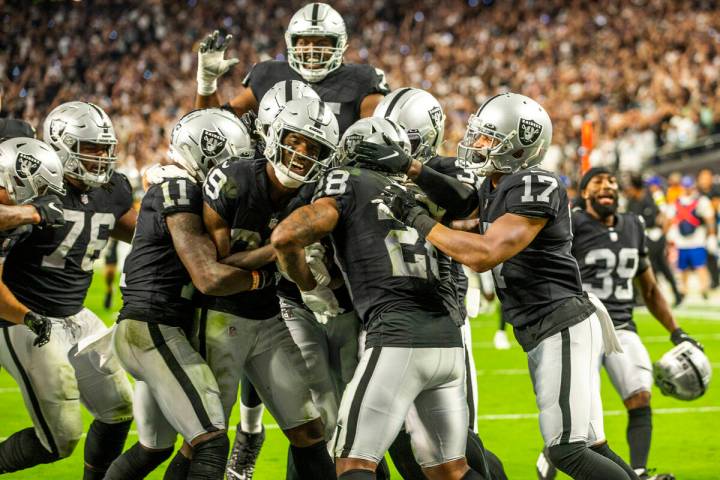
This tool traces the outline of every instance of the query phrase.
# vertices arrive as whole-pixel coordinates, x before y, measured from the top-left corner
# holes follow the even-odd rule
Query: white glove
[[[323,325],[327,324],[330,317],[327,315],[316,313],[314,313],[315,318],[317,322]]]
[[[209,34],[201,44],[198,53],[198,60],[197,79],[198,85],[197,94],[207,96],[213,94],[217,89],[217,79],[224,74],[233,66],[240,61],[236,58],[224,59],[225,52],[229,44],[232,39],[232,35],[228,35],[222,39],[218,39],[219,33],[216,29],[212,34]]]
[[[707,239],[706,240],[706,247],[707,253],[713,255],[717,254],[718,250],[718,240],[716,236],[714,235],[708,235]]]
[[[341,311],[337,300],[332,290],[325,286],[318,284],[315,288],[309,291],[300,291],[302,299],[306,306],[312,311],[317,314],[332,316],[338,315]]]
[[[306,247],[305,248],[306,261],[315,279],[319,285],[326,286],[331,282],[331,276],[324,261],[325,257],[325,249],[318,241]]]

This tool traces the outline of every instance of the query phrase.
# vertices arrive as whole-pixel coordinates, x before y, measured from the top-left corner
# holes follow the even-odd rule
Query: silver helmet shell
[[[174,128],[171,135],[170,154],[171,159],[181,165],[199,181],[204,180],[208,171],[218,164],[231,158],[250,159],[254,158],[254,148],[249,134],[246,128],[237,116],[226,110],[218,108],[207,108],[193,111],[183,116]]]
[[[387,118],[377,117],[364,117],[352,124],[344,133],[338,145],[334,161],[334,166],[338,166],[346,164],[352,157],[355,147],[362,141],[379,144],[385,144],[384,136],[396,143],[409,155],[411,151],[411,144],[407,134],[403,127],[394,121]]]
[[[495,173],[508,174],[537,165],[543,160],[552,140],[552,123],[549,116],[540,104],[528,97],[513,93],[505,93],[493,97],[486,101],[469,120],[465,136],[459,144],[457,157],[466,168],[474,170],[477,174],[485,176]]]
[[[284,108],[271,124],[268,133],[264,154],[274,167],[276,175],[282,184],[290,188],[297,188],[303,183],[309,183],[314,181],[324,168],[328,166],[335,152],[339,136],[339,129],[337,120],[327,104],[314,98],[301,98],[287,102]],[[294,132],[319,145],[319,150],[317,156],[308,156],[283,143],[287,135]],[[292,166],[296,159],[300,163],[310,162],[311,166],[303,175],[293,170]]]
[[[712,374],[710,362],[704,352],[691,343],[686,341],[679,344],[662,356],[660,360],[654,363],[653,368],[655,383],[664,395],[668,395],[681,400],[693,400],[703,395],[709,386]]]
[[[54,149],[63,163],[65,175],[77,179],[88,187],[95,188],[107,183],[114,172],[117,160],[116,152],[117,140],[111,120],[108,116],[100,107],[88,102],[73,101],[61,104],[52,111],[45,120],[43,128],[43,140]],[[86,143],[106,146],[107,151],[106,155],[93,155],[80,153],[81,145]]]
[[[438,149],[443,142],[446,117],[438,100],[428,92],[421,89],[407,87],[396,90],[385,97],[377,106],[374,111],[373,116],[391,119],[401,125],[407,133],[411,143],[411,156],[424,163],[436,155]]]
[[[313,83],[323,80],[327,75],[341,66],[344,53],[347,48],[347,35],[345,23],[340,14],[329,5],[324,3],[311,3],[303,7],[295,13],[291,19],[285,35],[285,39],[288,52],[288,65],[307,81]],[[318,36],[331,38],[334,42],[334,46],[328,47],[313,46],[301,47],[296,46],[297,40],[304,36]]]
[[[23,137],[17,137],[0,142],[0,186],[6,189],[9,199],[15,204],[24,204],[31,201],[36,197],[51,193],[61,195],[65,194],[63,179],[63,165],[59,157],[50,146],[39,140]]]
[[[286,80],[276,83],[262,98],[258,106],[258,110],[256,122],[256,132],[264,138],[267,136],[269,126],[285,106],[288,101],[300,98],[313,98],[320,100],[319,95],[314,91],[310,85],[297,80]]]

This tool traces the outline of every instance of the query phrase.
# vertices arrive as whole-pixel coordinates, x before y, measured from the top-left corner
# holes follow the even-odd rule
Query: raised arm
[[[274,230],[271,237],[271,242],[277,253],[277,259],[280,266],[304,292],[312,290],[318,285],[306,261],[304,248],[309,245],[318,241],[333,231],[339,220],[339,212],[335,199],[331,197],[323,197],[308,205],[297,209],[278,225]]]

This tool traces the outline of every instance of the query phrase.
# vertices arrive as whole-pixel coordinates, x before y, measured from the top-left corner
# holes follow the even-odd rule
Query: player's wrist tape
[[[427,237],[432,229],[438,222],[426,214],[420,214],[415,217],[412,221],[412,227],[415,228],[422,237]]]
[[[215,93],[217,89],[217,78],[209,82],[206,80],[198,78],[198,83],[197,94],[204,96],[209,96]]]

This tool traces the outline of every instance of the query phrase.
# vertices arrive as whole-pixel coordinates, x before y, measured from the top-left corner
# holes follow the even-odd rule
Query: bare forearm
[[[31,205],[14,206],[0,205],[0,231],[5,230],[9,230],[27,224],[36,224],[40,222],[41,218],[35,207]]]
[[[276,254],[273,246],[269,244],[253,250],[238,252],[220,260],[221,263],[246,270],[254,270],[273,262],[276,260]]]
[[[212,94],[207,96],[198,94],[196,94],[195,104],[195,108],[201,108],[218,107],[221,105],[219,97],[217,91]]]
[[[437,224],[430,232],[427,238],[435,247],[458,262],[469,267],[475,271],[482,272],[490,269],[496,265],[492,263],[491,251],[487,242],[483,239],[482,235],[461,231],[453,230],[441,224]]]
[[[306,261],[304,248],[293,246],[287,246],[277,250],[277,259],[281,269],[296,283],[301,290],[306,291],[313,289],[318,285]]]
[[[646,305],[651,314],[671,333],[679,327],[674,318],[667,302],[664,296],[660,290],[657,284],[653,282],[651,285],[642,286],[641,291]]]
[[[5,284],[0,284],[0,318],[14,323],[21,324],[23,323],[24,317],[29,310],[26,306],[19,302],[12,292],[8,288]]]

